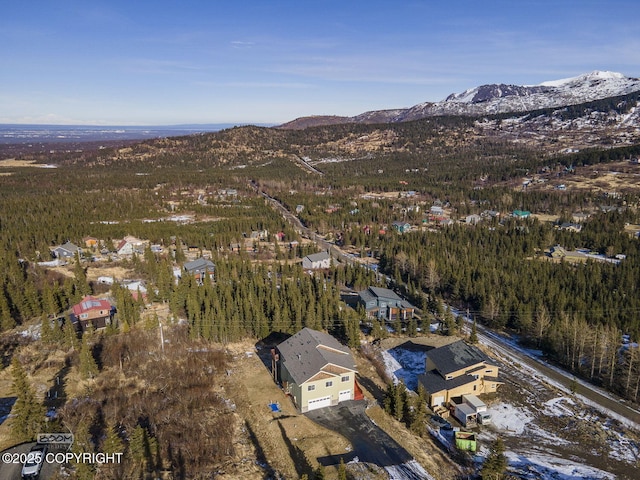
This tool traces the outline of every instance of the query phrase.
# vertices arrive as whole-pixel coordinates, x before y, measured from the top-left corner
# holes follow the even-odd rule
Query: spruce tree
[[[123,441],[120,437],[117,430],[116,426],[112,425],[107,425],[106,432],[106,436],[102,444],[102,452],[109,454],[120,453],[125,452],[125,445]]]
[[[75,259],[74,272],[76,291],[78,294],[80,299],[87,295],[91,294],[91,290],[87,280],[86,272],[84,268],[81,263],[81,259],[78,250],[75,255]]]
[[[20,442],[33,440],[42,430],[44,424],[46,409],[38,400],[22,365],[14,355],[11,366],[11,373],[13,381],[12,386],[12,391],[17,398],[12,410],[13,417],[11,425],[12,436],[16,442]]]
[[[485,460],[480,473],[482,480],[499,480],[503,478],[508,464],[506,456],[504,454],[505,448],[502,439],[498,437],[491,447],[490,453]]]
[[[422,384],[418,384],[417,393],[418,394],[414,401],[414,406],[409,427],[411,431],[418,435],[422,436],[425,432],[425,426],[427,418],[427,394]]]
[[[69,320],[64,322],[63,330],[64,344],[65,348],[69,349],[73,349],[77,348],[79,344],[78,337],[78,333],[73,323]]]
[[[477,326],[475,316],[474,319],[471,332],[470,337],[469,339],[470,343],[474,344],[478,343]]]
[[[82,338],[79,359],[80,364],[79,367],[81,378],[86,379],[94,378],[98,372],[98,367],[92,352],[92,347],[89,342],[88,338],[90,335],[85,334]]]
[[[341,456],[340,462],[338,468],[338,480],[347,480],[347,473],[346,466],[344,462],[344,460]]]
[[[16,326],[16,320],[12,317],[11,312],[7,298],[2,288],[0,288],[0,332],[8,330]]]
[[[49,345],[54,342],[52,325],[49,319],[46,314],[42,314],[40,336],[42,343]]]

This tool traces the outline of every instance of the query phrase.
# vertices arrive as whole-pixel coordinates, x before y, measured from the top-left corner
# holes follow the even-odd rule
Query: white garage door
[[[445,401],[445,397],[443,396],[434,396],[432,399],[432,403],[434,406],[438,406],[442,405]]]
[[[327,397],[324,397],[308,401],[308,411],[309,411],[329,406],[331,405],[331,397],[329,396],[325,396]]]
[[[340,391],[339,394],[339,399],[340,403],[342,401],[351,400],[352,396],[351,394],[351,390],[347,390],[343,391]]]

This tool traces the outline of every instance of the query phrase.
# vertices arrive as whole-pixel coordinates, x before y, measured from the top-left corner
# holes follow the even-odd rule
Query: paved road
[[[529,354],[513,345],[508,339],[483,327],[478,325],[479,338],[481,342],[501,352],[506,356],[526,365],[559,384],[569,391],[576,378],[570,373],[550,365],[539,358]],[[577,393],[582,396],[605,413],[613,412],[620,420],[636,429],[640,429],[640,412],[626,405],[621,399],[617,399],[614,395],[604,391],[586,382],[579,381],[580,387]],[[333,245],[318,236],[308,228],[303,225],[298,218],[286,209],[282,204],[254,185],[254,187],[265,199],[269,200],[274,208],[282,213],[285,219],[287,220],[303,234],[314,241],[322,248],[330,251],[333,257],[345,263],[354,264],[356,260],[342,252]]]
[[[255,191],[269,202],[274,209],[282,214],[284,219],[290,223],[301,235],[305,236],[315,242],[321,249],[329,251],[333,258],[341,262],[349,264],[357,263],[354,258],[344,253],[333,244],[323,239],[310,229],[302,224],[299,218],[293,214],[283,205],[280,202],[263,191],[252,181],[251,186]]]
[[[0,460],[0,480],[21,480],[21,472],[23,464],[15,462],[10,463],[6,463]],[[60,465],[56,463],[45,463],[42,468],[39,478],[41,480],[45,480],[52,477],[55,472],[59,470]],[[6,450],[1,454],[26,454],[36,443],[26,443]]]
[[[520,363],[524,364],[538,372],[545,377],[564,387],[567,391],[571,391],[571,385],[575,383],[575,377],[571,374],[547,363],[543,360],[513,345],[510,340],[483,327],[478,324],[478,336],[480,342],[499,352],[504,356]],[[640,430],[640,412],[628,406],[621,400],[616,399],[614,395],[604,391],[586,382],[580,381],[577,394],[585,397],[592,406],[598,408],[606,414],[613,412],[623,423]]]

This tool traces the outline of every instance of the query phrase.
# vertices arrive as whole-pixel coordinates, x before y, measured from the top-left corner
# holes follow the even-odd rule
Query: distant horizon
[[[640,75],[640,35],[635,16],[619,13],[636,11],[636,2],[621,0],[606,2],[558,2],[549,0],[513,5],[505,0],[437,2],[387,2],[379,0],[303,4],[289,0],[266,2],[251,0],[231,3],[148,1],[85,2],[70,0],[56,3],[12,2],[4,6],[0,24],[2,75],[0,79],[0,123],[25,125],[150,126],[218,124],[253,125],[278,125],[302,117],[330,115],[351,117],[368,111],[407,108],[420,103],[441,101],[451,94],[486,84],[534,85],[599,70],[619,72],[632,77]]]
[[[236,123],[233,122],[214,122],[210,123],[190,123],[168,124],[75,124],[35,123],[0,123],[0,127],[18,126],[31,127],[57,127],[104,128],[120,128],[137,129],[152,128],[156,129],[163,128],[180,128],[189,129],[203,127],[214,127],[227,128],[243,126],[252,126],[269,127],[278,125],[276,124]]]

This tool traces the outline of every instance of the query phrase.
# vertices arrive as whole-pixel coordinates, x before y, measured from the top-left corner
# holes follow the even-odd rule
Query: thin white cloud
[[[255,46],[255,42],[247,41],[231,41],[230,43],[233,48],[240,49],[247,49],[251,48]]]

